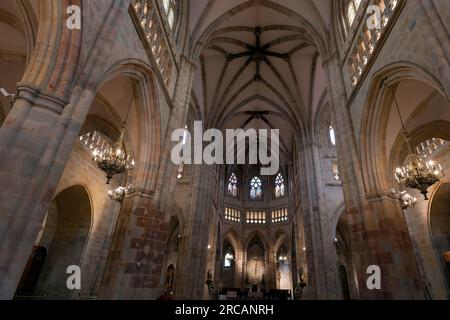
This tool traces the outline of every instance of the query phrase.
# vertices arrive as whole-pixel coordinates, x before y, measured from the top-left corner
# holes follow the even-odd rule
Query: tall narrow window
[[[333,161],[332,163],[333,179],[337,181],[339,181],[341,179],[339,170],[337,161]]]
[[[361,2],[361,0],[346,0],[345,8],[346,12],[346,17],[344,18],[348,21],[347,22],[348,27],[351,27],[353,24],[355,20],[356,15],[359,9]]]
[[[163,5],[166,15],[169,26],[171,30],[173,29],[175,24],[176,11],[177,3],[176,5],[176,0],[163,0]]]
[[[233,260],[234,260],[234,256],[230,253],[228,253],[225,255],[224,262],[224,267],[226,268],[230,268]]]
[[[250,199],[255,200],[263,199],[262,198],[262,183],[259,177],[255,177],[251,180],[250,185]]]
[[[285,186],[283,174],[279,173],[276,178],[275,181],[275,197],[277,198],[284,197],[285,195]]]
[[[228,195],[233,197],[237,197],[238,183],[237,177],[236,176],[233,172],[229,178],[228,185]]]
[[[329,127],[329,133],[330,141],[333,146],[336,146],[336,137],[334,128],[331,124]]]
[[[184,162],[183,162],[179,165],[177,173],[177,179],[182,179],[184,175]],[[188,128],[186,124],[183,138],[183,142],[182,140],[183,147],[186,145],[189,132],[188,129]],[[183,157],[185,156],[183,150]]]

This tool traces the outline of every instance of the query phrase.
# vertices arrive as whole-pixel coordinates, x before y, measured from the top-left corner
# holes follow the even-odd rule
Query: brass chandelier
[[[404,210],[415,207],[415,206],[417,202],[417,198],[414,197],[409,194],[405,191],[400,191],[396,190],[393,188],[388,194],[388,196],[399,201],[401,208]]]
[[[403,132],[403,136],[408,148],[408,154],[406,163],[404,166],[396,168],[394,175],[397,184],[405,186],[406,188],[417,189],[423,195],[425,200],[428,200],[428,188],[441,180],[445,176],[441,165],[431,160],[427,160],[425,155],[413,151],[408,135],[393,88],[385,84],[393,93],[394,102],[401,122]],[[411,207],[415,205],[416,199],[404,191],[398,191],[398,196],[403,208]]]
[[[92,151],[92,160],[100,169],[106,173],[107,183],[108,185],[114,176],[133,169],[135,165],[135,161],[130,154],[127,153],[124,144],[124,139],[127,121],[133,104],[135,92],[135,86],[133,83],[133,91],[131,101],[125,119],[122,124],[120,135],[118,140],[112,145],[95,132],[93,133],[89,133],[80,137],[80,141],[89,147]]]

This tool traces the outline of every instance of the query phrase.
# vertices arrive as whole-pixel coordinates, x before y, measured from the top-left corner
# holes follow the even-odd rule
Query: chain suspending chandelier
[[[133,89],[131,101],[124,121],[123,121],[119,138],[116,142],[112,145],[100,136],[102,135],[95,132],[91,133],[91,132],[81,136],[80,141],[90,148],[92,152],[92,160],[100,169],[106,173],[107,183],[108,185],[114,176],[133,169],[135,165],[135,161],[130,154],[127,153],[124,144],[124,138],[126,130],[127,121],[133,104],[135,92],[135,84],[133,84]]]
[[[428,188],[441,180],[444,176],[444,173],[440,164],[437,163],[432,160],[428,160],[424,154],[414,152],[409,139],[408,135],[393,88],[384,83],[384,85],[392,91],[395,105],[401,122],[403,135],[406,144],[408,148],[408,154],[405,165],[396,169],[394,175],[397,184],[404,186],[407,188],[416,189],[423,195],[425,200],[428,200]],[[403,208],[411,207],[415,205],[416,199],[404,191],[396,191],[398,198],[401,202]]]

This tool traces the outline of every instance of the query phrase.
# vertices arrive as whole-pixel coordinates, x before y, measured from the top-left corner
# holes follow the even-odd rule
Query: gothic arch
[[[35,48],[31,57],[29,65],[22,80],[22,82],[36,86],[45,90],[51,92],[64,99],[68,99],[72,92],[74,84],[79,75],[78,65],[80,64],[82,39],[80,30],[69,30],[66,26],[66,20],[60,18],[66,15],[66,8],[70,5],[78,5],[82,10],[82,4],[81,0],[68,1],[70,0],[57,1],[45,0],[40,2],[40,10],[39,25]],[[67,44],[63,46],[55,46],[60,43]],[[54,59],[50,59],[47,57],[58,57]]]
[[[385,189],[387,191],[390,179],[388,176],[389,171],[387,167],[388,159],[383,149],[385,138],[388,119],[393,97],[389,89],[382,85],[383,81],[392,87],[404,80],[417,80],[426,84],[444,94],[443,86],[440,83],[431,73],[419,66],[406,62],[398,62],[387,66],[377,72],[372,80],[365,104],[363,115],[361,120],[360,151],[365,187],[368,194],[373,194]]]
[[[31,5],[29,0],[20,0],[15,2],[16,4],[22,21],[24,26],[24,30],[27,47],[27,64],[33,53],[34,48],[36,43],[37,33],[38,35],[39,21],[39,11],[36,15]]]
[[[16,295],[21,296],[31,297],[36,294],[48,293],[50,299],[66,299],[71,297],[72,293],[66,286],[66,272],[67,266],[75,265],[84,270],[84,266],[85,254],[92,230],[93,216],[93,206],[91,196],[87,188],[82,185],[74,184],[58,193],[54,198],[53,202],[55,205],[50,207],[43,229],[36,239],[34,251],[38,248],[45,248],[47,253],[44,261],[38,269],[32,254],[22,276]],[[88,284],[82,277],[82,285]],[[53,214],[49,214],[51,210],[56,210]],[[51,219],[56,221],[49,221]]]
[[[439,268],[442,274],[442,277],[446,283],[447,292],[450,296],[450,243],[449,239],[450,233],[449,225],[450,221],[450,208],[449,204],[450,186],[450,181],[448,178],[438,184],[432,192],[428,206],[427,215],[428,226],[433,247],[436,258],[439,263]]]
[[[331,236],[335,237],[336,235],[336,229],[340,220],[346,212],[344,211],[346,210],[344,201],[343,203],[342,201],[336,208],[331,218],[331,230],[333,233],[333,235]]]
[[[440,138],[444,140],[450,141],[450,121],[442,120],[436,120],[424,124],[408,133],[413,148],[422,142],[434,138]],[[395,141],[389,156],[388,167],[389,172],[393,172],[395,168],[396,164],[402,163],[402,161],[407,157],[408,149],[401,136],[402,135],[398,135]]]
[[[243,248],[241,243],[239,240],[240,237],[239,236],[237,232],[237,231],[232,228],[231,228],[224,234],[222,243],[226,242],[224,241],[228,241],[231,243],[235,250],[236,254],[240,254],[243,252]]]
[[[280,247],[284,245],[286,246],[289,251],[291,247],[290,243],[290,239],[284,230],[280,229],[278,229],[272,238],[271,245],[271,251],[275,253],[279,250]]]
[[[119,77],[124,76],[138,82],[136,88],[135,105],[137,117],[139,119],[138,126],[139,137],[141,139],[135,147],[135,151],[138,158],[136,160],[138,166],[135,171],[143,174],[137,174],[139,181],[134,182],[138,185],[151,190],[155,189],[158,177],[159,162],[161,153],[161,135],[160,110],[155,81],[155,77],[151,66],[142,61],[134,59],[126,59],[117,62],[113,65],[104,73],[99,89],[106,83]]]
[[[247,251],[248,248],[251,243],[254,239],[258,239],[261,243],[265,252],[266,258],[267,258],[268,249],[270,248],[269,244],[268,244],[267,240],[261,232],[257,230],[258,231],[254,231],[249,234],[245,242],[244,250]]]

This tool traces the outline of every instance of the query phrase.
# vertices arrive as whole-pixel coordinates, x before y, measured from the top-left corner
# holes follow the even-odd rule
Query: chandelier
[[[131,185],[126,187],[120,186],[117,188],[108,192],[110,199],[115,201],[122,202],[128,196],[134,193],[135,190],[133,186]]]
[[[393,96],[396,107],[401,123],[403,131],[403,136],[408,148],[408,154],[406,163],[404,166],[396,168],[394,174],[397,184],[402,185],[408,188],[419,190],[424,197],[425,200],[428,200],[428,188],[441,180],[444,176],[443,170],[440,164],[438,164],[432,160],[428,160],[419,152],[414,152],[408,137],[408,135],[394,91],[391,87],[385,84],[393,92]],[[400,194],[400,198],[403,203],[410,204],[414,203],[414,198],[405,192],[404,194]]]
[[[394,189],[390,189],[392,190],[388,193],[388,196],[399,201],[400,203],[401,208],[404,210],[415,207],[415,206],[417,202],[417,198],[414,197],[405,191],[398,191]]]
[[[135,86],[133,83],[133,93],[126,117],[122,124],[122,126],[119,138],[113,145],[104,139],[96,132],[83,135],[80,137],[80,141],[86,145],[92,152],[92,159],[96,166],[106,173],[107,183],[108,185],[114,176],[133,169],[135,165],[135,160],[126,151],[124,144],[124,138],[126,130],[126,125],[134,99],[135,90]]]
[[[416,148],[417,154],[418,154],[424,158],[426,158],[430,156],[441,148],[444,144],[444,140],[439,138],[434,138],[424,141],[418,146]]]

